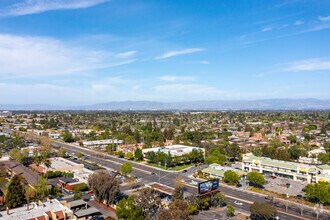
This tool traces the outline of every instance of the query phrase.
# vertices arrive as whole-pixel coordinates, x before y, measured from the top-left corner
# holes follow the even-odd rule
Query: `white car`
[[[198,185],[198,182],[193,180],[191,181],[191,185]]]
[[[234,204],[242,206],[240,205],[243,205],[243,203],[239,201],[234,201]]]

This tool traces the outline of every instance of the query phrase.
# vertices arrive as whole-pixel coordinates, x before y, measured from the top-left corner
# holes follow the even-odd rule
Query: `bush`
[[[72,173],[68,172],[54,171],[56,172],[52,171],[47,171],[46,175],[49,179],[61,177],[72,177],[75,175]]]

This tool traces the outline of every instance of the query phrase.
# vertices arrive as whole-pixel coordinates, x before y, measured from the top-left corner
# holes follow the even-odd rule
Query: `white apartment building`
[[[269,158],[263,157],[259,157],[255,156],[251,153],[243,154],[242,165],[242,170],[249,172],[254,171],[259,172],[263,174],[268,175],[278,176],[290,179],[297,180],[308,183],[316,182],[321,181],[330,181],[330,166],[325,165],[317,166],[291,162],[277,160]]]

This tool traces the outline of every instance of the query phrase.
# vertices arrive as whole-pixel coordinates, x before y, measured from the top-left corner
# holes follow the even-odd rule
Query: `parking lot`
[[[304,195],[304,191],[303,193],[302,190],[307,184],[308,183],[303,183],[299,181],[296,181],[280,177],[272,178],[269,176],[265,176],[265,178],[267,182],[264,186],[267,190],[275,192],[281,194],[287,194],[290,196]]]

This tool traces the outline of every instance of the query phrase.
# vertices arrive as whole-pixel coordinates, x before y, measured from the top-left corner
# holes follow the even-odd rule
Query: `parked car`
[[[272,179],[276,179],[276,176],[271,176]]]
[[[239,183],[235,186],[239,188],[240,187],[242,187],[242,184]]]
[[[237,201],[234,201],[234,204],[242,206],[240,205],[243,205],[243,203],[239,201],[235,200]]]

